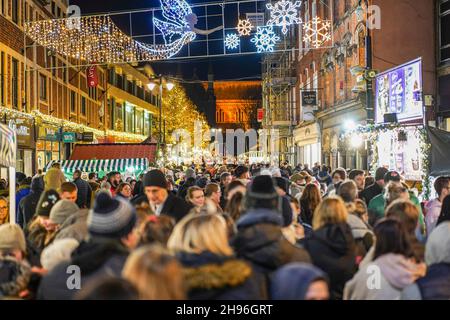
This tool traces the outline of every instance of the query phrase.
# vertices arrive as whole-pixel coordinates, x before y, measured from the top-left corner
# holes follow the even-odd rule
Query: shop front
[[[309,164],[311,168],[316,162],[322,163],[321,154],[321,145],[320,128],[318,123],[314,122],[313,123],[309,122],[294,130],[294,142],[296,147],[296,151],[297,163],[304,164]]]
[[[38,137],[36,146],[37,169],[45,169],[46,164],[53,160],[58,161],[62,159],[62,155],[63,149],[61,145],[60,132],[60,128],[48,125],[49,126],[40,126],[38,130]]]
[[[9,114],[4,117],[5,124],[16,133],[17,138],[16,169],[17,172],[22,172],[28,176],[33,176],[36,170],[34,158],[35,160],[36,143],[34,118],[12,114]]]

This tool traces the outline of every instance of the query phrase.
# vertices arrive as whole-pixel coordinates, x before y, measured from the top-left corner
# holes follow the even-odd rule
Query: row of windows
[[[440,7],[440,46],[440,62],[450,62],[450,31],[449,33],[450,27],[450,0],[441,0]]]
[[[11,76],[9,84],[11,97],[11,103],[13,108],[18,109],[19,107],[19,61],[14,58],[7,58],[6,52],[0,52],[0,105],[6,105],[7,93],[7,78],[8,74]]]
[[[143,87],[137,85],[136,81],[129,81],[125,75],[116,73],[114,68],[111,68],[109,71],[108,83],[112,85],[137,97],[140,99],[145,101],[156,106],[157,102],[157,96],[152,93],[151,91],[147,90]]]
[[[112,99],[108,99],[108,107],[110,111],[110,129],[114,130],[146,135],[150,135],[151,125],[151,114],[147,111],[140,109],[135,108],[135,107],[125,103],[125,104],[117,102],[114,98],[110,98]]]

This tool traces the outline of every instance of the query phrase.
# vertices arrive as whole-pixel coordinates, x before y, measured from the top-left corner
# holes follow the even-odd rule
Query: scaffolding
[[[269,131],[274,130],[278,130],[278,144],[277,148],[280,161],[288,161],[292,163],[295,162],[293,148],[293,131],[298,123],[298,111],[296,107],[295,88],[297,80],[296,71],[296,39],[298,36],[298,28],[291,28],[277,49],[281,51],[265,55],[262,62],[262,77],[263,81],[262,85],[263,105],[265,112],[263,123],[263,128]]]

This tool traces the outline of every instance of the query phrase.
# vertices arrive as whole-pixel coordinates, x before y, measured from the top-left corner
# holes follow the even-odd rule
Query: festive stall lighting
[[[257,48],[258,53],[265,52],[272,52],[274,51],[274,47],[280,39],[280,37],[275,34],[272,27],[270,26],[268,27],[257,27],[257,32],[253,38],[252,37],[251,42],[255,43],[255,45]]]
[[[232,50],[232,49],[236,49],[238,48],[240,44],[240,40],[238,35],[233,33],[234,34],[227,34],[225,39],[224,42],[226,48]]]
[[[253,28],[253,26],[249,19],[245,19],[243,20],[239,20],[237,28],[237,30],[240,36],[249,36]]]
[[[313,19],[303,25],[304,34],[303,41],[306,43],[310,43],[312,47],[316,48],[320,48],[323,44],[331,39],[331,32],[330,34],[331,26],[331,21],[324,21],[319,17],[314,17]]]
[[[282,0],[277,2],[273,5],[269,2],[266,6],[269,11],[270,9],[270,19],[267,23],[268,26],[282,26],[282,33],[286,36],[288,29],[287,27],[294,24],[298,24],[302,23],[299,13],[297,8],[301,8],[301,1],[296,1],[293,3],[287,0]]]

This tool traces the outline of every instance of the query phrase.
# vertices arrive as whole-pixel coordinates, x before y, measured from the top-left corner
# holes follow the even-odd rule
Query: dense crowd
[[[0,299],[74,299],[83,300],[116,299],[171,300],[188,299],[219,300],[226,299],[245,300],[288,299],[292,300],[437,299],[450,299],[450,177],[438,177],[433,184],[438,198],[420,203],[416,190],[405,183],[399,173],[378,167],[373,177],[360,170],[331,169],[324,165],[298,165],[294,167],[285,162],[277,168],[262,164],[244,165],[197,165],[170,167],[151,170],[134,179],[113,171],[102,178],[91,172],[86,178],[80,170],[74,171],[72,181],[68,181],[56,162],[45,174],[39,171],[33,178],[17,173],[17,194],[9,195],[8,181],[0,179]],[[16,197],[16,208],[8,208],[10,196]],[[15,213],[16,224],[9,224],[9,212]]]

